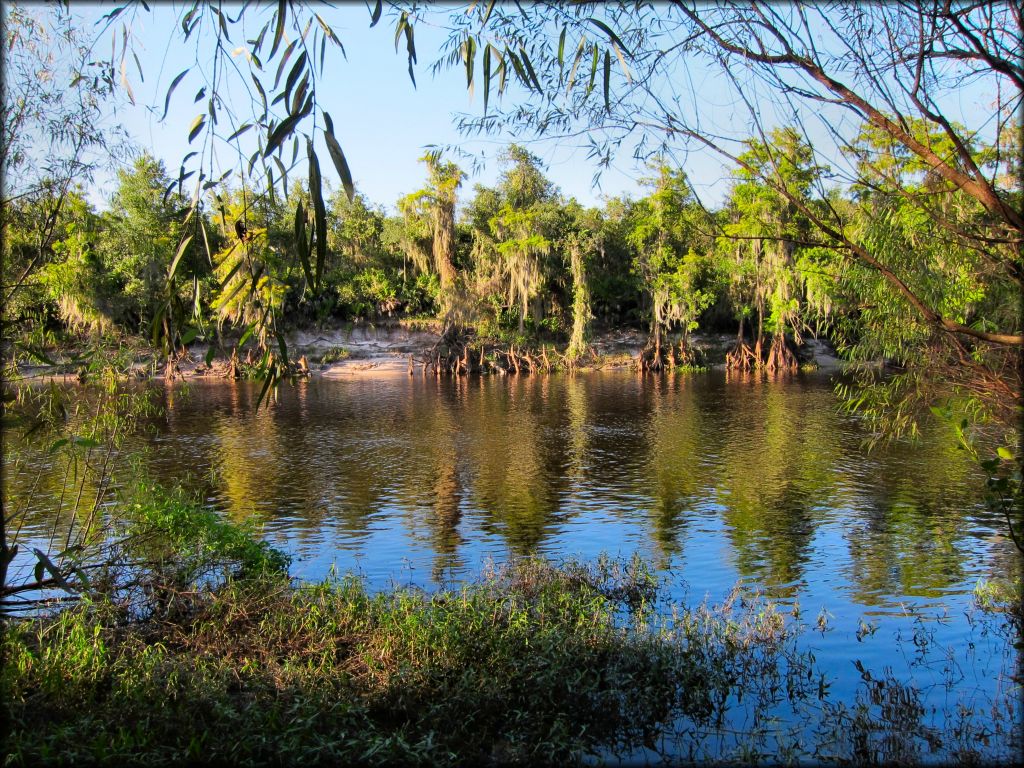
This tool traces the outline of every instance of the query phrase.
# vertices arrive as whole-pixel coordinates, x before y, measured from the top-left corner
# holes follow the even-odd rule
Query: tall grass
[[[372,595],[362,580],[351,576],[298,586],[270,568],[219,584],[197,582],[179,593],[175,609],[140,612],[110,601],[85,603],[48,619],[5,627],[2,684],[9,764],[228,762],[234,764],[304,763],[449,765],[574,763],[588,756],[631,761],[667,755],[679,761],[828,761],[856,763],[997,760],[1019,747],[1019,713],[963,715],[944,730],[927,727],[918,692],[897,680],[869,675],[858,702],[833,702],[827,678],[797,641],[809,628],[768,602],[736,592],[721,605],[688,608],[667,603],[656,579],[640,561],[552,564],[531,559],[487,571],[473,584],[432,593],[405,588]],[[739,726],[735,713],[753,713]]]

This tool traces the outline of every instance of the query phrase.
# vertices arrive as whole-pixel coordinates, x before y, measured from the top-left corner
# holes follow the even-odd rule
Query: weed
[[[324,352],[321,356],[320,363],[325,366],[342,360],[348,359],[350,355],[350,351],[344,347],[332,347]]]
[[[642,561],[601,558],[592,563],[522,560],[486,569],[477,582],[430,593],[408,587],[372,594],[361,578],[349,576],[293,586],[283,573],[267,570],[195,590],[177,611],[134,613],[111,601],[87,602],[54,617],[4,627],[5,668],[0,676],[9,729],[9,765],[37,762],[172,763],[191,761],[266,764],[289,760],[362,764],[462,765],[576,762],[587,756],[631,761],[650,754],[677,761],[827,761],[866,763],[996,759],[1012,755],[1018,715],[1011,710],[990,718],[966,703],[938,724],[931,721],[920,689],[887,670],[879,675],[857,663],[862,683],[854,702],[833,702],[829,682],[799,641],[808,629],[790,612],[738,587],[721,604],[687,607],[667,602],[659,581]]]

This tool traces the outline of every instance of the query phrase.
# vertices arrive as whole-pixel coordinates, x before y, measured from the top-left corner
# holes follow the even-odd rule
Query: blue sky
[[[480,93],[471,100],[461,68],[430,75],[430,66],[439,54],[444,33],[424,22],[415,26],[418,55],[415,89],[409,79],[404,48],[396,53],[394,42],[394,19],[385,18],[371,30],[369,9],[362,1],[320,9],[345,46],[347,60],[331,49],[326,60],[334,72],[318,81],[318,104],[333,115],[336,134],[345,152],[358,190],[373,202],[392,209],[398,197],[421,187],[426,173],[418,160],[429,145],[459,144],[464,151],[487,158],[482,171],[468,179],[462,197],[468,199],[475,183],[494,184],[501,170],[496,156],[515,136],[462,137],[454,127],[453,114],[467,112],[479,115],[482,110]],[[180,30],[174,30],[184,7],[179,3],[151,3],[151,13],[136,6],[122,17],[131,22],[145,79],[142,83],[132,64],[127,70],[138,106],[123,105],[116,116],[140,145],[164,161],[171,175],[176,175],[181,158],[197,146],[187,144],[189,127],[206,102],[191,99],[200,83],[189,75],[176,89],[167,119],[161,122],[165,91],[177,73],[189,66],[207,66],[212,48],[209,35],[190,48],[182,42]],[[649,174],[626,150],[602,176],[600,190],[592,185],[595,167],[583,148],[564,141],[528,145],[546,163],[548,177],[566,194],[586,205],[600,205],[603,196],[640,195],[644,192],[636,180]],[[750,117],[722,78],[696,65],[663,82],[667,94],[682,99],[681,107],[694,112],[696,121],[743,138]],[[685,156],[683,168],[706,204],[718,205],[726,193],[729,170],[710,152],[693,152]],[[990,84],[977,83],[945,96],[950,116],[967,124],[992,125]],[[770,122],[786,121],[775,94],[762,94],[752,81],[748,90],[758,111],[775,113]],[[245,37],[253,37],[273,11],[273,5],[254,3],[245,16]],[[824,127],[808,121],[812,142],[829,163],[842,158],[830,157],[830,140]],[[858,124],[847,111],[821,111],[821,117],[844,132],[856,131]],[[113,6],[73,5],[85,24],[92,24]],[[337,186],[339,182],[320,138],[321,166],[328,183]],[[113,187],[109,177],[98,179],[92,194],[98,205]],[[248,95],[233,92],[231,100],[241,113],[249,109]],[[221,169],[240,166],[238,158],[222,155]],[[110,56],[107,36],[97,50],[99,56]],[[505,100],[516,98],[511,86]],[[120,19],[114,32],[120,37]],[[244,42],[235,35],[234,46]]]
[[[443,38],[439,31],[423,24],[416,26],[418,60],[415,89],[409,78],[404,47],[396,54],[392,23],[386,18],[370,30],[370,15],[363,3],[346,3],[323,13],[345,46],[347,61],[335,50],[328,50],[328,61],[336,62],[337,79],[325,78],[318,84],[318,100],[334,118],[335,129],[352,171],[356,187],[373,202],[390,208],[400,195],[419,189],[426,175],[419,160],[428,145],[460,144],[465,151],[486,157],[486,169],[466,180],[464,196],[468,197],[475,183],[494,184],[501,170],[496,156],[512,139],[505,137],[462,138],[456,130],[451,115],[460,112],[482,112],[481,95],[469,96],[463,71],[446,71],[435,77],[429,71]],[[171,174],[176,174],[180,160],[191,148],[186,139],[190,124],[205,103],[193,104],[192,98],[199,84],[186,77],[175,91],[167,119],[160,122],[167,87],[178,72],[195,63],[196,53],[182,46],[180,32],[172,38],[169,32],[180,14],[180,4],[151,4],[151,14],[139,8],[131,20],[146,82],[140,82],[133,63],[128,70],[137,105],[123,104],[116,116],[140,146],[164,161]],[[635,180],[645,173],[628,157],[603,173],[601,190],[591,186],[595,167],[586,157],[585,150],[563,144],[530,144],[530,148],[546,163],[549,177],[566,196],[573,196],[586,205],[600,205],[602,196],[643,193]],[[110,6],[81,7],[82,20],[90,24],[108,11]],[[325,149],[318,148],[325,176],[336,188],[338,181]],[[99,179],[98,190],[110,187],[108,179]],[[106,37],[99,50],[110,50]]]

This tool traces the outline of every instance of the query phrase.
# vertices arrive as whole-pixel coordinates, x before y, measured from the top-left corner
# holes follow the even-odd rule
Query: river
[[[283,388],[257,411],[258,384],[199,380],[159,390],[165,413],[126,447],[158,481],[186,484],[232,520],[258,520],[266,538],[293,556],[292,576],[319,580],[331,572],[360,572],[375,588],[412,584],[426,589],[472,577],[488,564],[524,554],[558,559],[640,555],[656,567],[676,600],[721,600],[737,584],[826,621],[831,630],[813,634],[817,662],[832,674],[837,692],[851,697],[862,681],[851,662],[878,669],[894,665],[925,687],[948,673],[914,663],[908,640],[924,626],[935,647],[971,653],[964,685],[937,695],[948,709],[958,695],[975,703],[992,700],[999,687],[1006,646],[975,637],[972,596],[979,579],[1019,577],[1022,563],[1000,519],[983,504],[984,476],[941,424],[925,430],[919,441],[865,449],[868,434],[859,419],[840,412],[829,376],[811,373],[777,381],[727,376],[724,372],[654,377],[619,370],[576,375],[464,378],[397,375],[311,380]],[[48,459],[41,453],[5,479],[6,502],[17,502]],[[45,497],[39,496],[37,515],[45,520]]]

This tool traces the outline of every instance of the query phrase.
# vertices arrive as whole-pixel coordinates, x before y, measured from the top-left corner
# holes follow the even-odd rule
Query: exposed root
[[[731,371],[741,371],[745,372],[753,370],[759,367],[760,361],[755,352],[744,340],[738,339],[735,345],[726,353],[726,370]]]
[[[660,337],[656,334],[652,334],[646,346],[638,355],[635,367],[639,372],[660,372],[664,370],[666,365],[665,352],[660,343]]]
[[[798,358],[783,334],[777,334],[773,337],[764,366],[765,370],[770,373],[783,372],[796,372],[799,366]]]
[[[671,362],[673,368],[683,366],[693,366],[700,365],[703,361],[700,349],[691,345],[685,337],[671,348]]]

